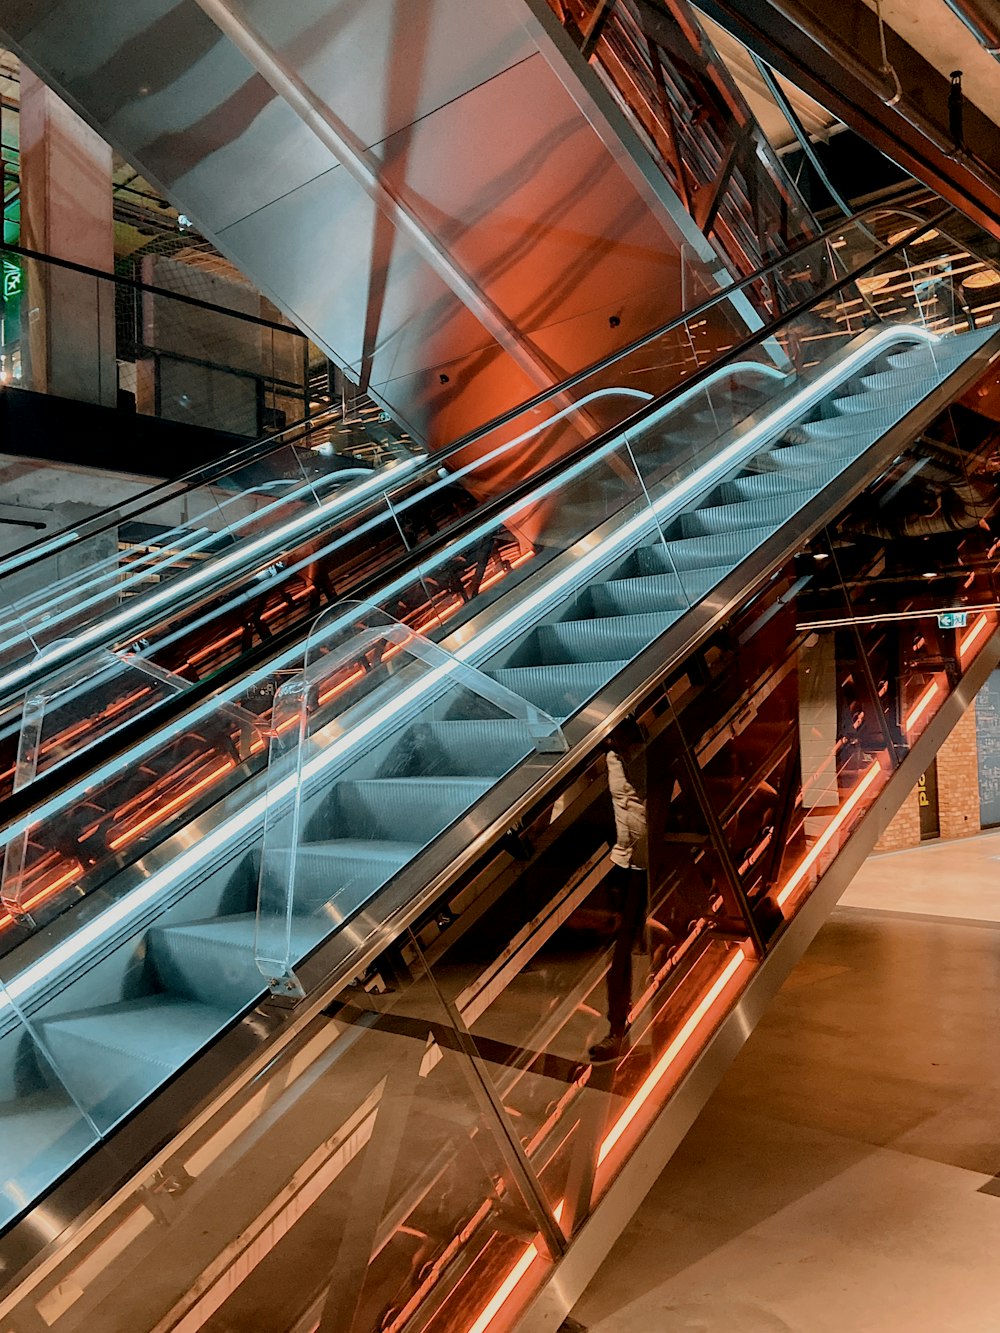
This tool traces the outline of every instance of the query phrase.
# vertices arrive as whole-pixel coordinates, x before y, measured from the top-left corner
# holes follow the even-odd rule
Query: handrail
[[[2,242],[0,246],[0,252],[8,252],[30,260],[44,263],[86,276],[128,287],[134,290],[168,298],[179,303],[226,316],[293,336],[304,341],[309,341],[307,335],[294,325],[287,325],[245,312],[235,310],[182,293],[175,292],[140,280],[43,253],[12,243]]]
[[[901,249],[925,232],[931,231],[953,210],[946,208],[893,247],[876,255],[852,272],[798,304],[683,382],[644,404],[637,412],[555,462],[548,465],[523,484],[531,486],[582,453],[589,453],[597,441],[626,433],[651,412],[662,410],[674,399],[687,394],[743,355],[747,349],[771,340],[775,333],[812,308],[815,303],[834,295],[882,262],[886,256]],[[11,668],[0,683],[0,688],[8,696],[24,688],[82,650],[98,647],[97,641],[85,642],[79,637],[61,640],[41,656]],[[171,614],[182,614],[219,591],[210,584],[211,566],[207,566],[194,583],[169,585],[172,603]],[[134,607],[116,612],[113,642],[122,643],[147,633],[150,625],[141,618],[148,613],[145,604],[137,598]],[[283,529],[258,537],[252,542],[254,566],[259,567],[284,555],[289,534]],[[372,502],[370,479],[363,484],[367,494],[356,497],[361,505]],[[225,558],[226,572],[230,579],[235,576],[230,556]],[[349,504],[338,510],[342,519],[353,513]],[[307,532],[295,532],[296,540],[304,540]],[[93,630],[82,632],[84,639],[93,637]],[[412,484],[416,477],[409,475],[405,484]],[[448,484],[446,479],[431,486]]]
[[[439,466],[449,457],[528,412],[571,390],[592,376],[612,367],[621,360],[712,309],[720,302],[759,282],[775,270],[792,261],[806,249],[821,244],[850,223],[842,219],[819,234],[739,280],[721,288],[702,302],[550,387],[521,402],[433,454],[434,465]],[[173,481],[149,488],[136,501],[148,497],[140,508],[129,509],[128,518],[135,518],[155,507],[166,498],[179,498],[211,480],[223,478],[249,463],[259,461],[289,443],[288,435],[314,429],[337,414],[340,408],[330,408],[305,421],[294,424],[278,435],[267,436],[225,456],[222,465],[206,475],[206,468],[197,469]],[[76,525],[73,531],[66,530],[64,542],[60,543],[61,534],[33,541],[12,552],[0,562],[0,576],[10,569],[21,567],[32,558],[33,551],[46,556],[75,540],[81,526],[86,527],[87,536],[96,536],[117,527],[120,521],[119,506],[101,526]],[[854,222],[873,213],[897,213],[912,217],[909,210],[874,203],[854,217]],[[885,246],[876,260],[895,252],[895,247]],[[955,210],[948,208],[941,216]]]
[[[220,691],[232,679],[244,675],[260,660],[268,660],[287,640],[302,638],[300,627],[282,634],[242,656],[232,668],[192,685],[189,689],[154,705],[142,716],[130,722],[4,801],[0,840],[11,833],[12,827],[41,805],[57,799],[94,768],[116,759],[161,721],[165,726],[181,718],[189,709]],[[688,395],[693,388],[721,371],[720,361],[699,371],[690,379],[645,404],[626,421],[606,430],[476,510],[473,515],[464,516],[412,549],[351,593],[352,601],[376,594],[389,578],[410,568],[430,551],[455,539],[468,524],[482,524],[605,444],[637,428],[647,416],[661,415],[673,398]],[[867,273],[891,253],[912,242],[913,238],[938,227],[941,219],[954,211],[949,207],[927,220],[903,241],[812,296],[720,358],[723,363],[744,356],[748,348],[767,341],[819,301],[829,298]]]

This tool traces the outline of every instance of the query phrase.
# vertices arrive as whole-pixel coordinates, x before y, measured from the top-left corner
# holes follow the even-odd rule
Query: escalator
[[[996,654],[996,427],[955,402],[983,379],[1000,347],[992,316],[955,300],[955,256],[940,218],[929,250],[915,261],[901,241],[661,399],[437,533],[360,599],[331,605],[296,646],[176,713],[172,736],[232,707],[249,686],[272,682],[267,748],[178,823],[162,816],[137,859],[106,864],[101,883],[32,932],[3,958],[2,1153],[9,1228],[0,1245],[12,1276],[0,1304],[11,1329],[39,1318],[65,1330],[97,1318],[103,1327],[488,1330],[509,1327],[529,1298],[563,1299],[609,1202],[636,1186],[637,1144],[661,1107],[694,1106],[698,1094],[678,1081],[712,1037],[760,1011],[737,1009],[788,967],[830,890],[839,852],[870,806],[884,814]],[[651,835],[646,873],[608,873],[607,749],[645,803]],[[502,540],[518,550],[470,597],[407,619],[448,564]],[[7,826],[51,848],[77,792],[70,783]],[[128,1277],[165,1243],[177,1258],[136,1291]],[[101,770],[72,779],[94,793]],[[118,779],[137,754],[114,756]]]
[[[50,789],[86,750],[91,775],[125,734],[133,740],[153,732],[167,710],[174,716],[236,680],[246,684],[228,696],[235,709],[169,739],[132,769],[116,763],[110,782],[89,778],[75,811],[61,806],[59,838],[35,839],[16,863],[7,857],[0,892],[6,912],[0,927],[13,940],[107,878],[228,791],[263,754],[273,672],[293,665],[303,632],[321,608],[377,581],[380,571],[407,570],[505,491],[510,472],[521,485],[576,449],[587,449],[588,432],[616,426],[655,389],[675,392],[662,461],[678,465],[693,452],[686,431],[706,450],[739,408],[749,412],[786,373],[789,356],[767,333],[730,351],[697,344],[710,315],[713,329],[738,331],[732,290],[639,340],[610,362],[601,363],[430,459],[356,477],[322,459],[323,472],[302,445],[313,433],[263,443],[224,461],[219,469],[140,496],[123,515],[118,509],[92,520],[84,531],[21,553],[6,573],[20,579],[27,568],[44,591],[9,602],[1,692],[13,697],[0,721],[0,781],[6,794],[48,778]],[[798,311],[811,305],[815,328],[790,351],[806,370],[830,337],[843,340],[859,325],[855,284],[829,281],[874,261],[888,271],[901,260],[921,276],[962,255],[973,272],[983,265],[941,233],[925,245],[927,224],[896,209],[876,209],[737,285],[737,295],[765,285],[799,340]],[[404,577],[391,612],[412,624],[443,622],[537,554],[530,526],[520,519],[516,530],[497,524],[414,579]],[[103,557],[58,577],[58,563],[76,535],[87,550],[104,534],[141,524],[161,532],[145,562]],[[20,689],[37,729],[27,764],[17,757],[25,749]],[[918,237],[909,250],[899,235]]]

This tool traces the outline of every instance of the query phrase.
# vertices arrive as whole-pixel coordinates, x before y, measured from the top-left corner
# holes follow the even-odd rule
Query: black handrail
[[[842,219],[802,245],[741,279],[712,294],[709,298],[547,389],[518,404],[433,454],[435,466],[524,414],[572,390],[587,379],[610,368],[628,356],[710,310],[720,302],[757,283],[810,248],[823,243],[850,224]],[[195,470],[171,482],[152,487],[135,499],[142,507],[127,510],[130,519],[144,514],[167,498],[180,498],[208,482],[224,478],[252,462],[257,462],[335,417],[340,408],[332,408],[291,426],[279,434],[266,437],[225,456],[220,465]],[[0,561],[0,579],[7,567],[22,568],[37,547],[40,556],[61,549],[58,534],[16,548]],[[86,536],[95,536],[119,526],[121,506],[115,508],[111,517],[98,527],[89,526],[98,519],[73,526],[74,534],[82,528]],[[855,216],[855,221],[872,213],[898,212],[907,214],[911,211],[875,203]],[[899,248],[886,246],[875,259],[880,259]],[[85,272],[84,266],[70,265]],[[94,270],[98,276],[112,277]],[[66,544],[72,540],[67,531]],[[954,211],[949,208],[941,216]]]
[[[602,445],[639,427],[645,417],[662,410],[669,402],[715,374],[721,364],[742,358],[747,350],[769,340],[819,302],[826,300],[868,273],[885,258],[938,226],[943,218],[954,211],[949,206],[916,228],[912,234],[792,309],[739,344],[712,365],[700,369],[688,380],[645,404],[626,421],[604,431],[532,476],[425,540],[351,592],[352,601],[376,595],[381,585],[458,537],[467,526],[483,523],[526,498],[530,493]],[[277,636],[241,657],[228,668],[151,707],[147,712],[4,800],[0,836],[34,809],[70,790],[89,771],[101,764],[116,760],[158,724],[167,725],[279,651],[286,644],[302,638],[301,625]]]
[[[287,325],[245,312],[235,310],[182,293],[176,292],[113,272],[109,272],[34,250],[12,243],[2,242],[0,246],[0,252],[8,252],[29,260],[47,264],[86,276],[123,286],[144,293],[165,297],[181,304],[208,311],[289,335],[304,341],[309,341],[307,335],[293,325]]]

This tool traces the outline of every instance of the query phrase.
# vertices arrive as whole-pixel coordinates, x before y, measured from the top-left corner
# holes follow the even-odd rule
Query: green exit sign
[[[947,612],[945,613],[940,613],[937,618],[939,627],[943,629],[958,629],[965,628],[967,624],[967,612]]]
[[[3,265],[3,295],[6,300],[20,295],[22,288],[22,272],[20,266],[4,258]]]

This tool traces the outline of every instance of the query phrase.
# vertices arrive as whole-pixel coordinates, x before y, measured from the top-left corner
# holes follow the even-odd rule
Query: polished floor
[[[871,858],[792,976],[573,1312],[573,1324],[593,1333],[1000,1333],[1000,883],[1000,833]]]

